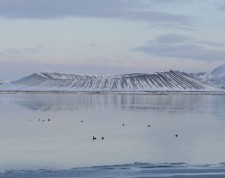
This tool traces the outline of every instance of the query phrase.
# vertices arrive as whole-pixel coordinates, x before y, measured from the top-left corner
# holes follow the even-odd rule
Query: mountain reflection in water
[[[225,97],[218,96],[212,95],[213,96],[205,95],[144,95],[132,94],[134,95],[122,94],[51,94],[49,95],[44,94],[40,95],[31,95],[17,96],[13,102],[20,105],[32,110],[48,111],[71,110],[84,110],[88,109],[92,110],[97,109],[99,110],[109,108],[113,109],[130,110],[149,110],[163,112],[204,112],[207,110],[216,113],[221,109],[217,107],[223,107],[225,103]]]

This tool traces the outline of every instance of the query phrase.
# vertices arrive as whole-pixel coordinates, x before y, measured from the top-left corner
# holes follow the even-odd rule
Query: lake
[[[199,165],[206,164],[216,164],[225,162],[225,95],[192,95],[176,94],[164,95],[142,94],[93,94],[89,93],[65,94],[24,94],[18,93],[16,94],[0,94],[0,166],[1,170],[16,170],[47,169],[55,170],[94,166],[111,165],[131,164],[136,162],[157,164],[162,163],[183,163]],[[97,140],[92,140],[94,135]]]

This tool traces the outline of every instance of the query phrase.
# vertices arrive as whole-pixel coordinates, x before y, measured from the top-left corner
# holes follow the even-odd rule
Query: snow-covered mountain
[[[218,89],[213,87],[186,73],[177,71],[169,70],[170,71],[159,72],[151,74],[141,73],[128,74],[120,75],[109,76],[101,75],[80,75],[70,74],[51,72],[44,72],[36,73],[18,80],[2,86],[0,90],[12,90],[35,91],[210,91]]]
[[[204,82],[209,83],[207,84],[213,85],[219,87],[223,89],[225,89],[225,64],[221,65],[216,68],[210,73],[204,73],[206,72],[191,74],[189,74],[199,79]]]
[[[211,75],[215,77],[216,84],[217,84],[223,88],[225,89],[225,64],[223,65],[222,65],[218,67],[212,71]]]
[[[0,80],[0,85],[4,83],[6,83],[4,82],[6,81]]]
[[[221,65],[213,70],[212,72],[212,76],[213,75],[221,79],[225,79],[225,64],[224,64],[222,65]]]

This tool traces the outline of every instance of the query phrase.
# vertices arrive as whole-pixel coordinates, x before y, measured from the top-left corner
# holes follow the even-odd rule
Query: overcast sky
[[[225,63],[225,0],[0,0],[0,79],[14,80],[33,73],[41,71],[54,71],[81,74],[108,74],[140,72],[153,72],[171,69],[189,72],[203,71],[210,72],[214,67]]]

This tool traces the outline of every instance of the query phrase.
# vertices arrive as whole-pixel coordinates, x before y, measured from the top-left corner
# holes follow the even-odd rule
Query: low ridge
[[[186,73],[177,71],[169,70],[170,71],[159,72],[151,74],[140,73],[119,75],[110,76],[102,75],[81,75],[69,74],[53,72],[42,72],[33,74],[16,81],[10,83],[8,87],[12,90],[41,91],[192,91],[211,90],[215,90],[215,88],[205,83]]]

